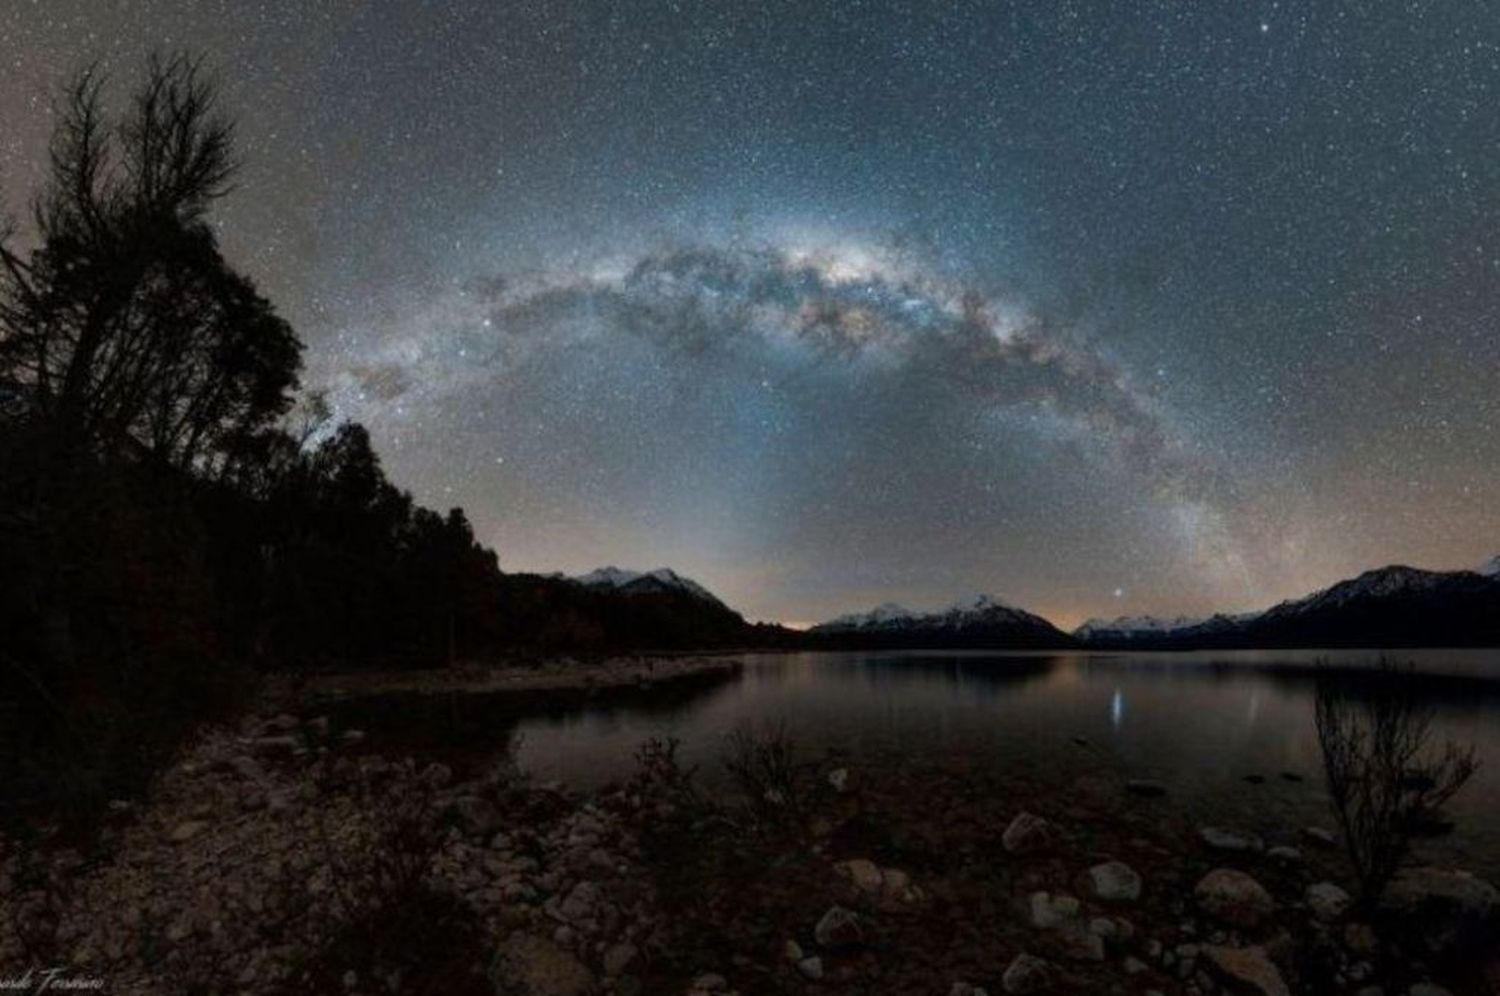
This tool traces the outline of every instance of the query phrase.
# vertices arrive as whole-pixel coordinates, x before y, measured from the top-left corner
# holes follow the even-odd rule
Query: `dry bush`
[[[1316,724],[1328,786],[1345,844],[1355,871],[1360,901],[1369,907],[1376,903],[1409,851],[1414,829],[1462,788],[1478,767],[1473,748],[1446,740],[1439,751],[1431,748],[1431,709],[1418,700],[1420,677],[1410,668],[1399,668],[1384,660],[1375,676],[1323,670],[1316,687]]]
[[[483,929],[475,912],[461,898],[435,881],[432,871],[445,834],[437,793],[442,779],[412,773],[409,767],[399,765],[394,772],[360,773],[324,779],[335,783],[346,781],[348,805],[330,806],[315,832],[327,873],[317,888],[322,896],[307,896],[306,904],[326,905],[332,917],[316,950],[290,974],[291,992],[332,992],[344,990],[346,973],[353,972],[362,987],[391,992],[419,994],[462,994],[494,991],[484,972],[488,957]]]
[[[797,760],[795,746],[782,723],[767,724],[757,732],[745,726],[730,733],[723,764],[744,800],[746,811],[754,828],[765,836],[790,836],[800,839],[808,837],[814,803],[814,781],[811,767]]]

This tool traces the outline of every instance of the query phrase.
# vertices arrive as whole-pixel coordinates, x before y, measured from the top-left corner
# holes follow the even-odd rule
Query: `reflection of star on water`
[[[1110,711],[1111,724],[1113,728],[1117,730],[1121,727],[1125,710],[1125,703],[1122,691],[1116,687],[1111,700]]]

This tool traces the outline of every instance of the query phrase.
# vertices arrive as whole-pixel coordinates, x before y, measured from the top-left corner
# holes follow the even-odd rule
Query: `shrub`
[[[1367,906],[1375,904],[1408,853],[1413,832],[1425,818],[1457,793],[1478,768],[1473,749],[1446,740],[1439,751],[1430,750],[1432,710],[1418,700],[1419,675],[1383,660],[1375,675],[1322,670],[1316,684],[1316,725],[1329,791],[1348,853],[1354,868],[1360,901]]]

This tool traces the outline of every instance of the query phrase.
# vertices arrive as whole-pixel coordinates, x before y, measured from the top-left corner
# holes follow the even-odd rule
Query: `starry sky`
[[[1392,561],[1434,568],[1472,567],[1500,550],[1500,11],[1488,2],[977,3],[531,2],[13,0],[0,6],[0,196],[20,214],[42,170],[51,92],[68,72],[96,60],[124,92],[151,49],[198,51],[218,71],[246,165],[216,216],[227,252],[279,306],[308,344],[307,384],[326,388],[340,415],[368,423],[392,477],[428,505],[462,505],[508,570],[673,566],[754,618],[806,622],[892,600],[923,609],[985,591],[1069,625],[1091,616],[1250,610]]]

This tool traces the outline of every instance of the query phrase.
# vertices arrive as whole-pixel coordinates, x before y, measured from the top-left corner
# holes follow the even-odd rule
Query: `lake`
[[[523,717],[516,726],[515,759],[535,777],[588,788],[625,778],[633,771],[635,747],[651,736],[680,738],[683,757],[713,782],[729,731],[782,723],[805,757],[847,756],[853,764],[948,757],[967,765],[1006,766],[1064,784],[1092,773],[1163,781],[1173,802],[1201,822],[1244,827],[1274,837],[1308,824],[1331,826],[1313,720],[1313,669],[1321,663],[1350,670],[1376,665],[1377,653],[1353,651],[1202,652],[1198,653],[870,652],[744,655],[741,675],[718,685],[679,694],[649,695]],[[1421,844],[1427,858],[1459,864],[1493,879],[1500,877],[1500,659],[1497,650],[1422,650],[1396,654],[1430,677],[1421,693],[1434,712],[1433,735],[1476,745],[1482,768],[1446,810],[1457,820],[1456,832]]]

